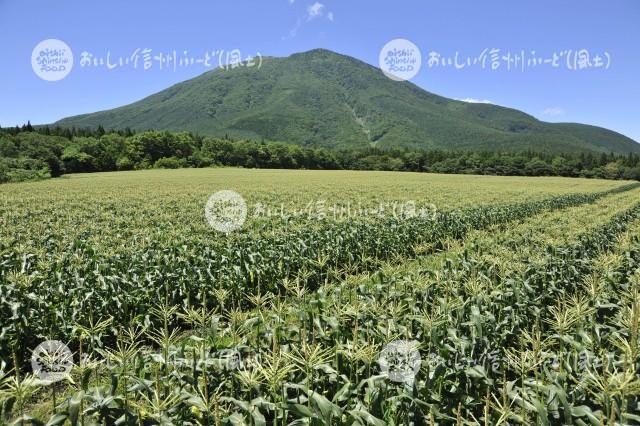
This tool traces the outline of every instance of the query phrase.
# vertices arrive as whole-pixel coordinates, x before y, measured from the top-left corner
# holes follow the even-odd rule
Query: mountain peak
[[[340,54],[331,50],[324,48],[316,48],[309,50],[292,54],[290,57],[301,56],[305,56],[326,57],[344,57],[345,55]]]
[[[315,48],[302,52],[294,53],[294,55],[298,54],[299,55],[339,55],[338,53],[328,49],[324,48]]]

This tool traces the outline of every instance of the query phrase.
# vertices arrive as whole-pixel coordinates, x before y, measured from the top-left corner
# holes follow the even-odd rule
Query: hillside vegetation
[[[542,122],[520,111],[495,105],[465,103],[430,93],[409,82],[396,82],[385,77],[379,69],[353,58],[322,49],[318,49],[282,58],[265,58],[260,69],[241,67],[229,70],[217,69],[171,87],[132,104],[115,109],[66,118],[55,124],[68,127],[102,127],[116,129],[189,131],[211,136],[288,142],[306,147],[347,148],[417,148],[426,149],[558,152],[593,152],[640,153],[640,144],[622,135],[606,129],[578,124],[555,124]]]

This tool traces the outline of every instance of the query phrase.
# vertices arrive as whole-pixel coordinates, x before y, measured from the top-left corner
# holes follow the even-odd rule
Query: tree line
[[[640,180],[640,154],[617,155],[613,153],[550,154],[531,151],[519,152],[457,151],[366,148],[368,149],[333,150],[300,146],[277,142],[259,142],[197,135],[189,132],[147,131],[137,133],[131,130],[107,131],[103,128],[85,129],[40,126],[34,127],[29,123],[21,127],[0,128],[0,182],[11,182],[56,177],[66,173],[165,168],[230,166],[251,168],[378,170],[521,176],[557,176]]]

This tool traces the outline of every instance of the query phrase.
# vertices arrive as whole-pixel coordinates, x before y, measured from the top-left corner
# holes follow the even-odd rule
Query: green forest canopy
[[[640,180],[640,155],[631,153],[625,155],[589,153],[557,154],[533,152],[496,152],[366,148],[362,149],[345,149],[307,148],[279,142],[259,142],[197,135],[187,132],[151,131],[135,133],[128,129],[107,132],[101,127],[90,129],[35,127],[28,125],[0,130],[0,182],[11,182],[55,177],[68,173],[165,168],[226,166],[258,168],[379,170],[471,174],[585,177]]]

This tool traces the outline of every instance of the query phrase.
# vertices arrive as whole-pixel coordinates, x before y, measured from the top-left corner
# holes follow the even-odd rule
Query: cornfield
[[[212,170],[82,174],[52,181],[0,186],[0,422],[16,424],[367,425],[487,425],[513,424],[622,425],[640,423],[640,184],[553,178],[498,178],[379,173]],[[406,200],[437,207],[429,216],[326,218],[320,220],[309,215],[251,217],[241,230],[225,235],[208,228],[203,212],[208,195],[222,189],[234,189],[251,203],[290,208],[322,200],[323,204],[372,206]],[[73,353],[69,371],[58,381],[45,380],[31,368],[32,353],[43,341],[62,341]],[[410,364],[408,380],[381,358],[402,356],[400,364]]]

